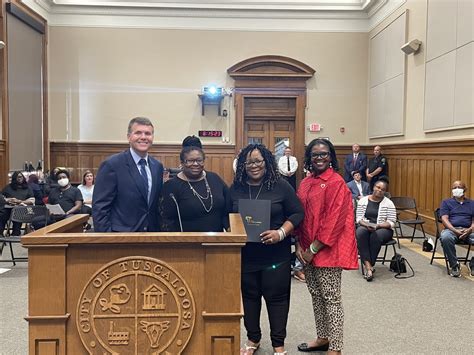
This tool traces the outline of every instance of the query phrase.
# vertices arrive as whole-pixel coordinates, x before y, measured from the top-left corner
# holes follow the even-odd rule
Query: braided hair
[[[330,155],[331,160],[330,165],[334,171],[338,171],[339,169],[336,153],[334,146],[329,140],[321,138],[316,138],[310,142],[306,148],[304,158],[304,168],[308,171],[313,171],[311,154],[312,148],[316,145],[323,145],[328,147]]]
[[[274,157],[271,151],[268,150],[264,145],[260,144],[251,144],[246,147],[242,149],[238,156],[237,161],[236,173],[234,179],[233,183],[235,187],[242,190],[247,187],[247,182],[248,178],[245,164],[248,154],[255,150],[258,150],[262,156],[265,162],[265,173],[262,180],[263,184],[268,191],[272,190],[275,184],[280,177]]]

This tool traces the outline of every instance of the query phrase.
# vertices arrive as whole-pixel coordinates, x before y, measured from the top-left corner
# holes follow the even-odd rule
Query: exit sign
[[[320,132],[321,130],[321,125],[317,123],[311,123],[309,126],[309,131],[312,132]]]

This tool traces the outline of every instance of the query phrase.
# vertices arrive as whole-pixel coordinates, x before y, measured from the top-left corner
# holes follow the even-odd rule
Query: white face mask
[[[59,186],[64,187],[68,185],[69,183],[69,179],[67,178],[63,178],[59,180],[58,181]]]
[[[453,190],[452,188],[452,193],[453,197],[455,197],[459,198],[463,196],[464,194],[464,190],[461,188],[454,188]]]

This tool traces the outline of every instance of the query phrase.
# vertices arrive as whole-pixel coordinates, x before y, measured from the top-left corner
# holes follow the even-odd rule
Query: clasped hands
[[[457,234],[459,239],[462,240],[466,239],[472,232],[472,227],[468,228],[457,228],[455,229],[455,233]]]
[[[309,247],[305,250],[304,251],[299,242],[296,242],[296,250],[295,252],[296,256],[303,265],[305,265],[309,264],[312,260],[314,256]]]

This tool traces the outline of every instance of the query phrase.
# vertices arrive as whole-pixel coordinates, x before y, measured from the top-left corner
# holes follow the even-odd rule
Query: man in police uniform
[[[382,155],[381,146],[374,146],[374,157],[369,160],[368,167],[366,173],[367,180],[370,184],[370,190],[373,191],[373,187],[376,182],[383,176],[388,176],[388,163],[386,158]]]

